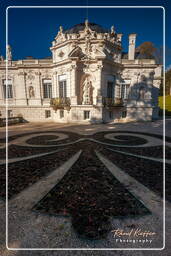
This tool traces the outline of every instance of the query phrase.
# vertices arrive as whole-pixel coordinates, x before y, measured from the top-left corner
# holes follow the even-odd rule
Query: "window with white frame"
[[[52,98],[52,84],[50,79],[48,80],[49,79],[44,79],[43,82],[43,98],[47,98],[48,99]]]
[[[118,83],[115,87],[115,97],[117,98],[121,98],[121,85],[119,84]]]
[[[66,98],[67,96],[67,88],[66,75],[61,75],[58,77],[59,83],[59,98]]]
[[[13,93],[12,84],[12,80],[10,79],[8,80],[3,80],[3,84],[4,98],[13,98]]]
[[[116,85],[115,96],[117,98],[128,99],[129,93],[129,86],[131,85],[124,83],[120,84],[118,84]]]
[[[121,89],[121,98],[124,99],[128,99],[129,89],[129,84],[122,84]]]

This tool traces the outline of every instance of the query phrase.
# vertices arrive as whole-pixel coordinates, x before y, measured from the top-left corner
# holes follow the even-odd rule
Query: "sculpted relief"
[[[33,86],[29,86],[29,98],[34,98],[35,96],[34,87]]]

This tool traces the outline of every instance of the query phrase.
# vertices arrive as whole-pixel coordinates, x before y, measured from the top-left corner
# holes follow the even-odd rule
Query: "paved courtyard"
[[[2,183],[0,191],[0,202],[2,213],[0,218],[1,232],[0,236],[1,246],[1,255],[108,255],[169,255],[171,241],[169,241],[171,226],[168,220],[171,216],[170,193],[171,135],[171,120],[166,120],[166,228],[166,248],[162,251],[144,251],[140,250],[132,251],[99,251],[98,248],[123,248],[151,249],[163,247],[163,142],[162,138],[163,130],[163,122],[160,120],[155,122],[118,124],[85,125],[46,123],[31,123],[13,126],[9,126],[9,138],[8,195],[9,200],[8,219],[8,247],[13,248],[42,248],[42,251],[8,251],[5,247],[5,146],[5,129],[0,127],[0,149],[1,153],[0,162],[2,173]],[[43,248],[78,248],[91,250],[63,251],[43,251]],[[130,236],[126,235],[120,237],[113,231],[117,229],[132,232]],[[135,232],[142,232],[149,231],[154,234],[146,235],[139,234],[135,237]]]

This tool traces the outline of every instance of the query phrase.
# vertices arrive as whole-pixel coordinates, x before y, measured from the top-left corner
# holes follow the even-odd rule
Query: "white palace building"
[[[38,59],[31,57],[20,60],[12,60],[11,46],[8,46],[7,53],[7,60],[0,58],[0,118],[5,117],[5,109],[6,99],[8,99],[8,117],[22,117],[27,121],[46,121],[83,123],[86,122],[94,123],[111,122],[123,122],[141,120],[148,120],[157,119],[158,115],[158,93],[161,82],[161,74],[162,66],[156,63],[155,59],[141,59],[135,49],[136,34],[129,34],[129,48],[127,54],[122,52],[122,34],[117,34],[113,26],[108,30],[94,23],[89,23],[86,19],[85,23],[78,24],[67,30],[63,30],[61,26],[50,49],[52,53],[52,58]],[[6,64],[8,61],[8,77],[6,77]]]

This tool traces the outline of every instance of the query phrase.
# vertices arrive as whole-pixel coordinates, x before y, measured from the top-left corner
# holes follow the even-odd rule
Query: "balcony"
[[[122,98],[110,98],[104,97],[103,100],[103,106],[107,108],[122,107],[124,106],[124,102]]]
[[[52,98],[50,102],[50,106],[56,111],[59,109],[65,109],[69,111],[70,109],[71,101],[70,103],[70,98],[64,97],[66,98]]]

